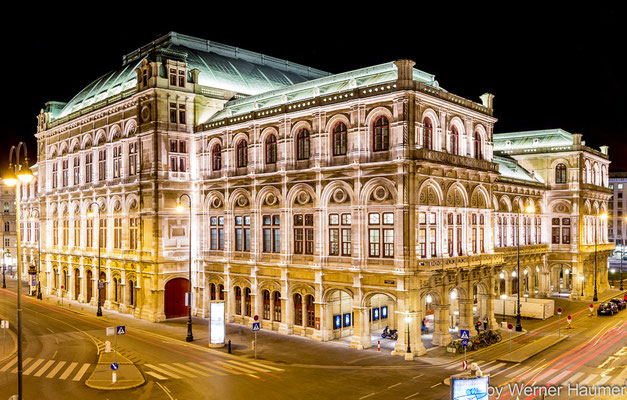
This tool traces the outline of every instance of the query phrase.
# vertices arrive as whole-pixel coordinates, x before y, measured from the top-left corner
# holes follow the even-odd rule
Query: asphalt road
[[[449,387],[443,384],[444,378],[461,371],[461,357],[448,356],[410,362],[371,350],[360,352],[334,344],[314,342],[308,339],[276,335],[268,337],[258,360],[253,359],[250,349],[242,348],[233,355],[206,347],[206,327],[195,321],[195,343],[184,342],[184,325],[153,324],[106,311],[104,317],[96,317],[90,308],[74,305],[69,308],[23,296],[24,356],[24,399],[314,399],[448,399]],[[583,302],[571,330],[561,330],[569,335],[568,339],[520,364],[511,364],[495,361],[500,355],[507,354],[509,347],[507,340],[479,352],[469,353],[467,357],[491,375],[491,384],[499,386],[514,380],[538,384],[559,384],[569,380],[594,384],[603,381],[609,385],[623,373],[627,360],[627,310],[612,317],[587,317]],[[105,391],[90,389],[84,384],[97,362],[97,348],[113,338],[106,336],[105,327],[126,324],[127,334],[118,338],[118,351],[136,363],[147,382],[138,388],[121,391]],[[7,398],[18,390],[14,365],[10,360],[0,364],[0,398]],[[9,289],[0,289],[0,317],[7,318],[15,328],[15,293],[11,289],[15,282],[9,282]],[[529,332],[514,339],[515,346],[557,330],[557,321],[552,318],[544,322],[532,324]],[[278,349],[269,356],[269,346]],[[501,399],[514,398],[503,392]],[[575,304],[571,314],[577,312]]]

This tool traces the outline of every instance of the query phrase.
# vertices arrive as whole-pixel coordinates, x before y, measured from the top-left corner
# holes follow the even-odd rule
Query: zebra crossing
[[[41,358],[32,358],[30,357],[23,360],[22,367],[22,375],[26,376],[41,377],[45,378],[79,382],[85,377],[87,371],[92,367],[91,363],[72,362],[59,360],[49,360]],[[11,360],[5,363],[0,369],[0,373],[17,373],[17,356]]]
[[[610,375],[606,375],[602,373],[590,373],[559,369],[538,370],[528,366],[515,365],[494,361],[485,362],[468,360],[468,364],[476,362],[483,373],[489,373],[492,378],[500,375],[507,380],[514,379],[518,381],[533,379],[536,385],[545,384],[549,384],[553,385],[570,383],[585,386],[612,385],[623,386],[627,386],[627,366],[617,370],[615,374]],[[443,368],[453,372],[461,369],[461,362],[456,362]]]
[[[279,368],[254,361],[249,361],[245,363],[233,360],[216,360],[214,361],[201,362],[157,363],[147,363],[143,364],[145,374],[158,380],[179,379],[202,377],[237,375],[247,375],[272,374],[285,371]]]

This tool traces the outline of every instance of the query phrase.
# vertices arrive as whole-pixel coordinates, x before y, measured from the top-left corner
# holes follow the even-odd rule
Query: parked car
[[[608,302],[600,304],[597,308],[597,315],[613,315],[618,312],[618,307],[615,303],[609,302]]]
[[[624,299],[618,298],[613,298],[609,301],[617,305],[619,311],[620,310],[624,309],[627,307],[627,303]]]
[[[627,293],[625,294],[623,299],[627,302]]]

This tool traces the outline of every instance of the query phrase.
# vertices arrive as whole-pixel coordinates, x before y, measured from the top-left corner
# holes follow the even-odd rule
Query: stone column
[[[353,335],[351,339],[350,346],[352,348],[360,350],[371,347],[372,343],[370,335],[370,325],[368,316],[369,308],[365,307],[353,306],[352,308],[354,315],[353,328]]]
[[[486,295],[485,298],[485,308],[488,319],[488,329],[491,330],[498,329],[498,324],[495,317],[494,308],[494,302],[495,296],[491,295]]]
[[[511,274],[504,279],[505,281],[505,294],[509,297],[513,296],[512,295],[512,281]]]
[[[319,341],[323,341],[324,318],[323,314],[324,304],[318,302],[314,302],[315,310],[314,332],[312,338],[314,340]]]
[[[450,333],[448,329],[449,321],[449,305],[447,304],[445,305],[434,305],[434,325],[433,340],[433,344],[437,346],[445,346],[452,341]]]
[[[293,334],[293,311],[292,302],[289,298],[281,297],[281,304],[282,310],[281,317],[281,321],[279,329],[279,333],[286,334]]]

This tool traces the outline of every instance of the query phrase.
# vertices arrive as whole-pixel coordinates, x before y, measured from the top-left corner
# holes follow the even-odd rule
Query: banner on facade
[[[210,340],[209,344],[213,346],[220,345],[224,345],[225,341],[225,303],[222,301],[218,301],[214,302],[210,302],[210,319],[209,326]]]

